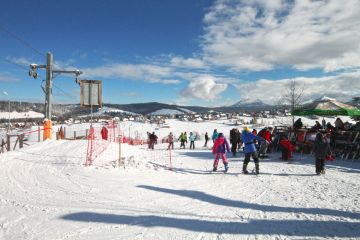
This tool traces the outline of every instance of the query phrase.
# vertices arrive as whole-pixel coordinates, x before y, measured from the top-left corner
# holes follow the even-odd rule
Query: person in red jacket
[[[264,158],[268,157],[266,154],[269,148],[271,147],[272,143],[272,135],[271,137],[272,131],[272,127],[265,127],[265,128],[261,130],[258,134],[258,136],[259,136],[266,140],[264,142],[263,140],[260,144],[259,152],[259,156],[260,158]]]
[[[225,172],[229,171],[228,170],[228,161],[226,157],[226,152],[230,152],[230,147],[228,142],[225,138],[223,134],[224,133],[219,133],[217,138],[215,139],[214,144],[212,149],[212,153],[215,154],[215,159],[213,165],[213,171],[216,171],[218,166],[218,163],[221,156],[225,168]]]
[[[281,138],[279,142],[282,152],[282,160],[288,160],[292,158],[292,152],[295,151],[295,147],[289,140],[286,136],[281,136]]]
[[[108,138],[108,130],[105,126],[103,127],[102,127],[101,131],[101,135],[103,140],[107,140]]]

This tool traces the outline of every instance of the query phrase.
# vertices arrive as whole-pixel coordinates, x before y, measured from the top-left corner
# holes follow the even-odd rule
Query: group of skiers
[[[254,160],[255,166],[255,173],[260,174],[259,158],[268,158],[267,154],[274,148],[276,143],[277,148],[281,150],[283,160],[288,160],[292,158],[292,154],[295,150],[295,145],[284,135],[278,136],[278,139],[273,139],[273,127],[266,127],[262,129],[257,133],[256,129],[251,130],[247,127],[244,127],[241,133],[237,128],[230,129],[230,138],[231,148],[228,141],[222,132],[219,133],[215,128],[211,137],[213,143],[212,152],[215,156],[213,164],[213,171],[217,171],[220,158],[221,158],[224,165],[224,172],[227,172],[229,168],[229,162],[225,154],[231,152],[234,157],[238,151],[243,150],[244,156],[242,171],[245,175],[249,173],[247,167],[251,158]],[[331,153],[329,145],[322,133],[317,133],[314,145],[314,151],[316,162],[316,174],[325,173],[324,167],[326,158],[328,158]],[[195,149],[195,141],[197,137],[196,133],[190,132],[188,137],[186,132],[182,132],[178,139],[180,142],[180,149],[185,149],[188,139],[190,142],[190,149]],[[154,150],[154,145],[157,141],[157,137],[154,132],[152,134],[148,133],[149,141],[149,148]],[[167,150],[174,149],[174,136],[172,132],[170,132],[167,138],[168,144]],[[207,147],[208,142],[210,139],[206,131],[204,147]]]
[[[235,157],[236,153],[236,150],[239,144],[244,146],[243,151],[245,155],[242,170],[243,174],[249,174],[247,167],[250,161],[250,158],[253,158],[255,165],[255,173],[259,175],[260,169],[259,162],[259,158],[266,158],[268,153],[274,145],[272,137],[272,127],[265,127],[258,133],[256,133],[255,128],[252,132],[248,127],[244,127],[241,134],[238,129],[232,129],[230,132],[231,151]],[[325,161],[330,159],[332,155],[329,144],[324,136],[321,132],[318,132],[314,141],[315,169],[316,174],[325,174]],[[215,139],[212,152],[215,156],[213,167],[213,171],[217,171],[218,163],[221,156],[225,170],[224,172],[227,172],[229,168],[228,161],[226,157],[226,152],[230,152],[230,148],[229,144],[222,133],[219,133],[217,138]],[[282,160],[288,160],[292,158],[291,153],[295,151],[295,147],[285,135],[280,135],[280,138],[277,143],[282,152]]]

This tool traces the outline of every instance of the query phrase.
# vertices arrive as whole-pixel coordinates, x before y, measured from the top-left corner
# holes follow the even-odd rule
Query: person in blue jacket
[[[256,147],[253,140],[264,141],[266,140],[258,136],[254,135],[248,127],[244,127],[243,131],[242,132],[242,141],[244,144],[244,149],[245,157],[243,165],[243,170],[242,170],[244,174],[248,174],[249,173],[247,170],[247,166],[250,161],[250,157],[254,158],[256,174],[259,174],[259,160]]]

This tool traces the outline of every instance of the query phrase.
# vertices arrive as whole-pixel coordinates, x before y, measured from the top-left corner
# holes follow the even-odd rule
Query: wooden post
[[[11,150],[10,145],[10,135],[7,134],[7,151],[10,151]]]
[[[24,134],[20,134],[19,139],[20,137],[19,144],[19,148],[23,148],[23,144]]]
[[[74,131],[74,139],[76,139],[76,131]]]

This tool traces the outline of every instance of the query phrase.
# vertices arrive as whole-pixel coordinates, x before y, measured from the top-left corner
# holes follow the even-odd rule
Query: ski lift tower
[[[45,93],[45,118],[49,120],[51,120],[52,116],[51,114],[52,110],[52,79],[61,74],[73,74],[76,76],[76,80],[75,80],[77,83],[77,78],[82,72],[79,70],[57,70],[53,69],[53,54],[49,52],[47,54],[47,60],[45,65],[34,64],[30,64],[29,76],[35,78],[35,80],[38,76],[37,71],[40,67],[46,69],[46,85],[43,89]]]

